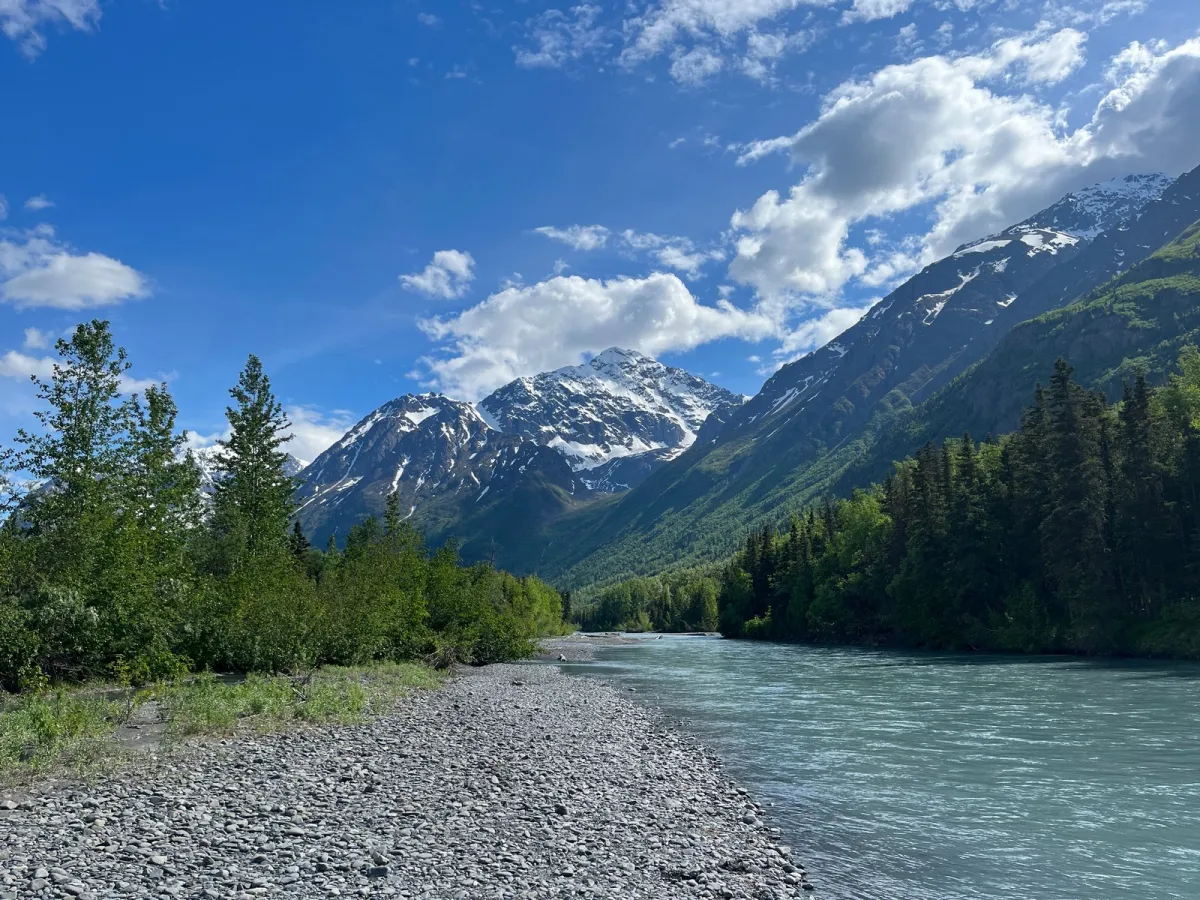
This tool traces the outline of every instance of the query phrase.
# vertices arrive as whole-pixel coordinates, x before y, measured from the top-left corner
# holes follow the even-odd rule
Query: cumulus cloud
[[[31,349],[46,349],[50,347],[54,344],[54,335],[50,332],[38,329],[34,327],[24,329],[24,337],[23,348],[28,350]]]
[[[474,307],[452,317],[427,320],[421,325],[429,336],[444,343],[442,356],[423,360],[431,374],[431,384],[454,395],[474,400],[518,376],[582,362],[586,354],[608,346],[629,346],[650,354],[689,349],[718,338],[736,337],[757,341],[776,332],[776,324],[760,313],[744,311],[723,300],[712,306],[701,304],[676,275],[656,273],[641,279],[621,278],[606,281],[561,276],[528,286],[516,286],[500,291]]]
[[[53,359],[49,357],[35,357],[17,351],[11,350],[0,356],[0,377],[28,380],[33,376],[43,379],[49,379],[53,373]]]
[[[44,225],[32,230],[0,236],[0,300],[22,307],[46,307],[75,310],[113,305],[127,300],[147,297],[151,291],[148,279],[136,270],[113,258],[94,252],[79,254],[57,239],[51,227]]]
[[[693,241],[688,238],[679,236],[665,236],[652,233],[643,233],[628,229],[621,233],[622,244],[633,251],[647,253],[660,264],[668,268],[684,273],[690,278],[699,278],[704,265],[711,261],[718,261],[726,258],[722,249],[698,250]]]
[[[284,410],[290,424],[285,433],[292,436],[283,446],[283,450],[306,465],[344,436],[360,418],[349,411],[340,409],[327,411],[311,406],[298,404],[286,406]],[[210,433],[188,432],[187,447],[191,450],[206,450],[215,447],[220,440],[227,440],[231,433],[227,427],[221,431]]]
[[[101,15],[101,8],[98,0],[0,0],[0,29],[6,37],[18,43],[23,54],[32,59],[39,55],[46,47],[45,26],[67,27],[82,31],[90,31],[98,22]]]
[[[893,17],[908,10],[912,4],[914,0],[854,0],[853,6],[844,12],[842,22],[847,23],[860,21],[864,22]]]
[[[286,450],[298,459],[307,464],[343,437],[358,419],[346,410],[322,411],[314,407],[301,405],[287,406],[285,411],[291,424],[288,433],[293,437],[285,446]]]
[[[27,381],[34,377],[47,382],[53,376],[56,357],[46,356],[32,356],[13,349],[0,356],[0,377],[10,378]],[[128,394],[144,392],[148,387],[160,384],[169,379],[170,375],[155,379],[137,379],[123,373],[120,377],[119,388],[121,392]],[[35,347],[28,342],[28,329],[26,335],[26,349]]]
[[[803,170],[803,177],[785,195],[774,189],[731,217],[737,240],[731,275],[769,299],[795,295],[832,295],[854,277],[879,284],[903,269],[945,255],[957,245],[1021,219],[1073,189],[1134,170],[1176,173],[1196,165],[1200,130],[1200,39],[1175,46],[1132,44],[1108,67],[1108,89],[1089,121],[1073,130],[1064,127],[1055,109],[1020,87],[1058,83],[1082,63],[1085,39],[1081,31],[1063,30],[1004,39],[982,53],[958,57],[933,56],[883,68],[866,78],[844,82],[824,98],[819,116],[795,134],[740,147],[742,164],[785,150]],[[927,213],[934,222],[907,260],[874,260],[848,240],[851,225],[879,222],[912,209]],[[1017,93],[1000,94],[999,85],[1018,87]]]
[[[526,46],[514,48],[517,65],[528,68],[560,68],[568,63],[601,53],[609,46],[608,29],[596,23],[602,11],[598,5],[580,4],[566,12],[555,9],[548,10],[528,22],[528,42]]]
[[[565,228],[559,228],[551,226],[544,226],[533,229],[535,233],[566,244],[576,250],[583,251],[591,251],[604,247],[608,240],[610,232],[608,228],[600,225],[572,225]]]
[[[25,209],[31,211],[37,212],[56,206],[53,202],[46,198],[47,197],[43,194],[27,198],[24,204]]]
[[[466,293],[474,279],[474,259],[469,253],[456,250],[442,250],[435,253],[431,261],[422,272],[403,275],[399,279],[407,289],[446,299],[454,299],[460,297]]]
[[[417,15],[418,22],[427,27],[438,27],[441,23],[441,19],[436,15],[430,13],[422,12]]]

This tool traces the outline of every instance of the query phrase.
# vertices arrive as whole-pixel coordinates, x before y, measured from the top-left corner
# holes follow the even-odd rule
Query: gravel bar
[[[405,697],[390,714],[362,725],[194,743],[135,763],[121,773],[86,787],[44,785],[20,798],[0,795],[0,898],[192,898],[386,896],[409,898],[777,898],[803,896],[811,886],[746,792],[725,776],[715,756],[607,683],[562,674],[555,666],[495,665],[462,673],[443,688]]]

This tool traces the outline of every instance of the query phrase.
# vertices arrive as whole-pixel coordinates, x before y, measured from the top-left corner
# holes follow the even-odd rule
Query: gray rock
[[[441,690],[407,696],[387,715],[365,724],[192,742],[160,755],[137,754],[126,769],[80,794],[68,785],[47,785],[36,800],[9,812],[0,825],[7,860],[0,868],[0,897],[175,898],[287,897],[302,900],[367,894],[413,900],[586,897],[643,899],[795,897],[808,881],[745,791],[725,777],[718,759],[626,692],[594,680],[565,676],[555,666],[503,665],[461,672]]]

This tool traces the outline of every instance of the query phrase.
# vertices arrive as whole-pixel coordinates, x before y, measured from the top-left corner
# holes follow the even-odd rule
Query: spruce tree
[[[227,407],[226,414],[230,427],[230,437],[220,442],[220,462],[224,476],[216,483],[212,522],[217,531],[231,540],[235,554],[243,550],[253,555],[280,549],[285,545],[289,521],[294,510],[295,481],[286,471],[288,455],[280,448],[292,437],[286,432],[290,424],[274,394],[259,359],[252,354],[241,373],[238,384],[229,391],[237,404]]]

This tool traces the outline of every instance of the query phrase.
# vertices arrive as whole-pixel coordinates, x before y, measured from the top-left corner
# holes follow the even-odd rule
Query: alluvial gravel
[[[440,690],[407,696],[390,714],[360,726],[308,730],[193,745],[141,763],[88,788],[48,787],[17,799],[0,794],[0,898],[205,898],[387,896],[406,898],[778,898],[800,896],[811,887],[747,793],[724,776],[714,756],[609,685],[566,675],[548,666],[500,665],[463,673]]]

